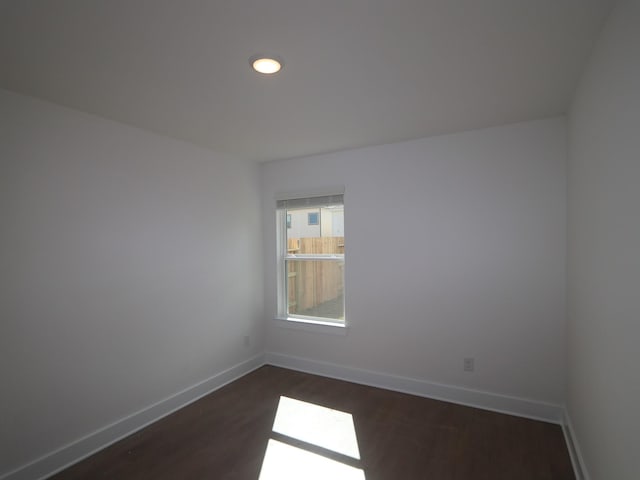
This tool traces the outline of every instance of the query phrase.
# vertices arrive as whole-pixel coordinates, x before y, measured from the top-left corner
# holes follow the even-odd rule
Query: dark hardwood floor
[[[264,365],[259,369],[50,478],[57,480],[90,479],[258,479],[269,439],[279,440],[304,449],[306,444],[271,431],[280,397],[284,396],[350,413],[353,418],[360,456],[359,460],[348,459],[343,462],[362,469],[365,480],[426,479],[432,480],[461,479],[513,480],[574,479],[566,446],[559,426],[355,384]],[[340,461],[341,455],[308,444],[306,449]]]

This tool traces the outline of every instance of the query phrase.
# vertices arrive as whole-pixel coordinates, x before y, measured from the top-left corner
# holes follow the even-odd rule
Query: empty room
[[[161,0],[0,0],[0,480],[150,479],[539,480],[635,480],[640,478],[640,368],[635,365],[640,329],[640,0]]]

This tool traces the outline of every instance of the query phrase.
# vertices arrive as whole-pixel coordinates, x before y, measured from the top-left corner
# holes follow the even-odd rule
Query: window
[[[318,225],[319,223],[318,216],[318,212],[309,212],[308,215],[308,225]]]
[[[343,195],[327,196],[281,200],[277,202],[278,212],[278,317],[288,320],[344,326],[345,322],[344,303],[344,267],[345,263],[344,242],[344,206]]]

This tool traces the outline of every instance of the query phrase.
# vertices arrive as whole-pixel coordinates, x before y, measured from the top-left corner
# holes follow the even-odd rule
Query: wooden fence
[[[343,262],[335,261],[317,261],[293,260],[288,262],[288,292],[289,313],[296,314],[318,316],[316,312],[318,307],[328,302],[337,301],[343,294]],[[288,238],[288,254],[344,254],[344,237],[316,237],[314,238]]]

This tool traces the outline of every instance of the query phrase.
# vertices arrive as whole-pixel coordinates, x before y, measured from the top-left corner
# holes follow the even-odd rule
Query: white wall
[[[263,351],[262,251],[258,168],[194,146],[0,90],[0,322],[0,475],[18,466],[213,375]],[[243,335],[252,335],[253,346],[243,348]]]
[[[266,351],[354,367],[555,403],[563,403],[565,322],[566,134],[564,117],[326,155],[264,164],[262,170],[265,240],[265,291],[268,319],[276,316],[275,253],[275,194],[345,186],[346,284],[346,315],[350,330],[346,337],[283,328],[268,320]],[[476,357],[476,373],[463,373],[463,357]]]
[[[606,25],[575,96],[570,116],[568,275],[569,284],[568,361],[568,412],[573,424],[575,436],[592,479],[637,479],[640,475],[640,462],[638,436],[640,429],[640,368],[637,363],[640,338],[640,1],[620,1]]]

